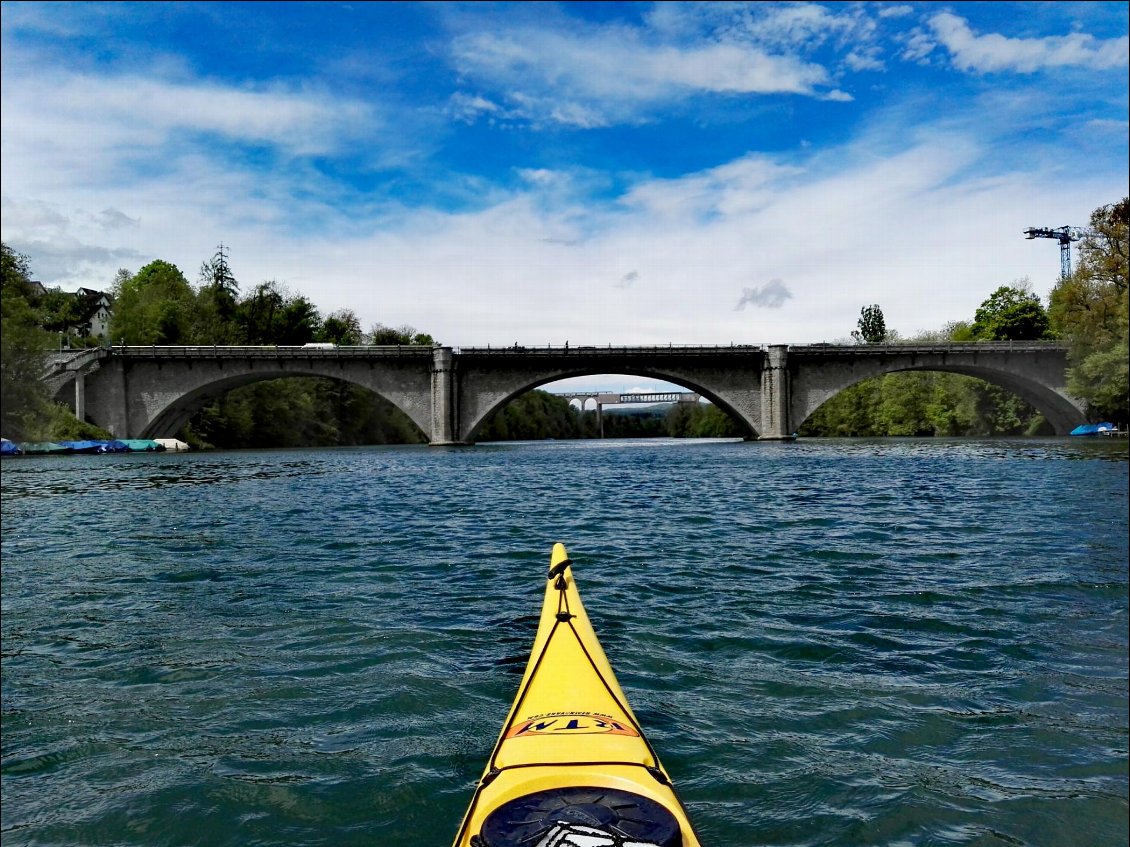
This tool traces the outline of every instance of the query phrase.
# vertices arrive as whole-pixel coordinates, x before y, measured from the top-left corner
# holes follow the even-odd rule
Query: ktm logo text
[[[506,738],[528,737],[535,735],[610,734],[636,737],[638,733],[629,725],[604,715],[588,713],[556,713],[552,715],[541,715],[529,718],[513,726],[506,735]]]

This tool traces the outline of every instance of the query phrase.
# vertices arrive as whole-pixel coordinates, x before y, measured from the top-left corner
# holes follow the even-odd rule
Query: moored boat
[[[1100,422],[1102,423],[1085,424],[1078,426],[1070,432],[1070,436],[1093,436],[1104,435],[1108,436],[1115,432],[1115,425],[1109,422]]]
[[[699,847],[699,841],[670,780],[629,705],[596,636],[580,598],[565,547],[559,543],[553,546],[540,622],[522,682],[453,844],[457,847]]]

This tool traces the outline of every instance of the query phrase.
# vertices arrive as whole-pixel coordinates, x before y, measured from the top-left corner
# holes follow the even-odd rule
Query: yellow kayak
[[[577,590],[566,550],[559,542],[553,546],[543,608],[531,655],[516,697],[455,839],[453,847],[700,847],[700,843],[662,765],[634,715],[596,637]]]

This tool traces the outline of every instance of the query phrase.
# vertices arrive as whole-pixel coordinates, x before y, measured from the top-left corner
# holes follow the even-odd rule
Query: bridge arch
[[[299,378],[309,378],[325,379],[360,387],[377,397],[387,401],[399,410],[404,412],[394,401],[369,385],[340,375],[319,374],[306,371],[290,371],[282,369],[273,374],[262,373],[235,375],[209,383],[180,396],[156,413],[143,432],[142,438],[172,437],[184,427],[196,413],[208,404],[239,388],[276,379]],[[406,414],[425,439],[430,435],[417,420]]]
[[[464,404],[469,407],[459,426],[461,438],[465,443],[472,443],[492,417],[517,398],[544,385],[564,379],[610,373],[605,367],[583,366],[555,366],[539,373],[513,373],[505,380],[496,380],[490,391],[485,393],[481,388],[476,392],[477,402]],[[615,371],[619,374],[657,379],[679,385],[704,397],[723,410],[747,429],[749,438],[757,438],[757,429],[742,410],[749,407],[744,398],[714,386],[710,386],[677,368],[660,368],[637,365]],[[583,400],[580,411],[584,411]]]
[[[1084,417],[1084,410],[1063,388],[1048,383],[1048,372],[1066,372],[1065,351],[1046,347],[1033,358],[1031,349],[1023,359],[994,358],[987,361],[977,361],[977,353],[954,354],[948,353],[862,356],[849,367],[825,367],[808,370],[793,364],[790,418],[794,432],[826,401],[862,381],[892,373],[926,371],[957,374],[976,378],[1014,393],[1042,414],[1057,434],[1067,434]]]
[[[259,382],[290,377],[326,378],[359,386],[386,400],[406,415],[427,437],[432,433],[432,411],[430,403],[430,348],[425,369],[415,361],[315,358],[197,358],[186,361],[155,358],[119,358],[86,376],[89,419],[117,434],[127,432],[131,438],[172,437],[201,407],[234,389]]]

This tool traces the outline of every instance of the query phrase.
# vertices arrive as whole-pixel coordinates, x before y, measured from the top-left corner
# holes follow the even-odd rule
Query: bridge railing
[[[496,347],[492,346],[456,347],[452,349],[456,354],[479,356],[487,355],[494,356],[516,355],[533,356],[593,355],[606,356],[643,355],[658,355],[676,353],[682,355],[732,353],[763,353],[766,346],[753,344],[709,345],[678,345],[674,344],[646,346],[609,345],[605,346],[584,345],[576,346],[527,346],[515,344],[511,346]]]
[[[845,345],[821,343],[802,345],[788,345],[789,353],[819,354],[824,353],[829,354],[849,352],[856,355],[904,354],[909,352],[922,353],[1017,352],[1065,351],[1067,347],[1063,342],[1038,340],[1010,341],[1000,341],[895,342],[885,343],[870,343]]]
[[[185,346],[130,345],[110,347],[110,354],[116,357],[215,358],[365,358],[377,356],[382,357],[433,357],[433,347],[420,345],[295,346],[283,345],[205,345]]]
[[[120,345],[88,350],[93,356],[187,358],[312,358],[432,357],[435,347],[423,345],[358,345],[354,346],[304,345],[203,345],[177,346],[146,345]],[[521,346],[451,347],[453,354],[476,357],[486,356],[559,357],[565,356],[626,357],[764,354],[771,345],[746,344],[714,345],[667,345],[646,346]],[[857,356],[915,353],[1021,352],[1062,351],[1068,348],[1060,341],[970,341],[966,342],[902,342],[867,344],[841,344],[819,343],[784,345],[790,353],[831,355],[848,353]]]

